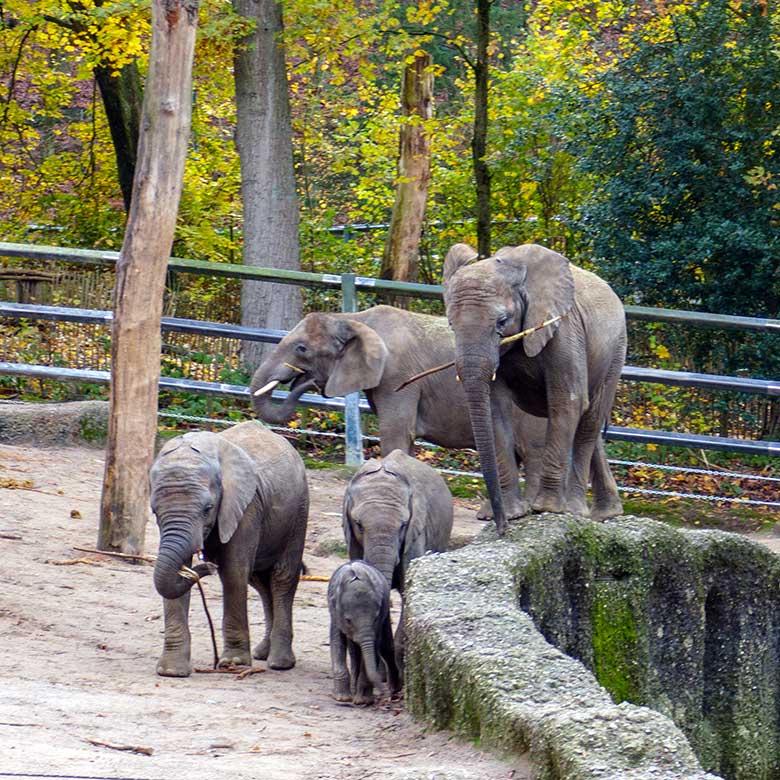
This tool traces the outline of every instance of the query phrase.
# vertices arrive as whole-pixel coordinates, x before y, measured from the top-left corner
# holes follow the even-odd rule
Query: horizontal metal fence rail
[[[736,452],[747,455],[780,456],[780,441],[759,441],[671,432],[609,426],[605,430],[605,437],[609,440],[659,444],[723,451]],[[93,382],[103,384],[110,384],[110,373],[105,371],[86,370],[12,363],[0,361],[0,375],[13,375],[60,381]],[[249,401],[249,388],[245,386],[168,377],[160,377],[160,389],[238,398]],[[307,406],[335,411],[344,411],[344,399],[302,394],[300,403]],[[274,391],[273,398],[281,402],[289,394],[284,391]],[[366,400],[360,400],[360,412],[370,412],[370,407]]]
[[[621,376],[626,381],[655,383],[673,386],[686,386],[712,390],[723,390],[775,397],[780,397],[780,382],[750,378],[734,377],[631,366],[624,366]],[[286,335],[287,331],[268,329],[256,329],[238,325],[177,318],[163,317],[161,326],[163,331],[188,333],[210,336],[277,343]],[[46,306],[11,302],[0,302],[0,317],[54,320],[100,324],[109,324],[113,318],[112,312],[108,311]]]
[[[341,275],[313,273],[175,258],[171,258],[168,267],[171,271],[291,284],[310,287],[341,288]],[[748,330],[780,334],[780,320],[658,308],[628,305],[624,307],[628,319],[686,324],[712,328]],[[0,257],[11,257],[92,265],[113,266],[119,258],[119,252],[58,247],[7,242],[0,242]],[[443,286],[382,280],[369,277],[355,276],[355,285],[358,290],[387,292],[417,297],[440,299],[443,293]]]

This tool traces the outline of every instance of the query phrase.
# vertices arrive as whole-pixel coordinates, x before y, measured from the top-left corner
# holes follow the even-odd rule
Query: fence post
[[[359,393],[355,392],[345,396],[345,407],[344,411],[345,427],[345,464],[350,467],[360,467],[363,462],[363,456],[362,435],[359,405]],[[356,279],[355,273],[346,273],[341,275],[342,307],[342,313],[357,312]]]

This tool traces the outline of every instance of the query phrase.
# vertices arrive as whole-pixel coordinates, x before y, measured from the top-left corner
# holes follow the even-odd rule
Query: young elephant
[[[252,665],[247,610],[247,586],[248,582],[260,593],[265,615],[265,638],[254,648],[254,658],[266,660],[271,669],[289,669],[296,663],[292,648],[292,605],[299,578],[308,514],[308,490],[303,462],[291,445],[256,421],[242,423],[220,433],[192,432],[176,438],[164,445],[150,471],[152,509],[160,528],[160,543],[153,584],[164,599],[165,638],[164,649],[157,666],[158,675],[184,677],[191,673],[188,619],[191,581],[178,573],[183,565],[189,566],[193,555],[201,554],[206,563],[193,567],[202,577],[217,565],[223,589],[223,648],[219,664]]]
[[[371,704],[374,699],[374,687],[381,688],[379,663],[384,661],[390,692],[395,694],[400,688],[398,671],[394,656],[389,602],[390,590],[388,582],[376,568],[361,560],[355,560],[341,565],[331,576],[327,594],[330,613],[330,647],[334,686],[334,698],[338,701],[352,701],[356,704]],[[348,649],[351,669],[347,668],[346,655]]]
[[[445,551],[448,544],[453,522],[453,502],[449,489],[440,474],[432,468],[399,450],[395,450],[386,457],[367,461],[354,475],[346,490],[343,511],[343,527],[350,559],[363,559],[377,568],[385,577],[390,587],[396,588],[403,596],[405,575],[410,561],[428,551]],[[395,640],[395,654],[399,669],[403,669],[403,602],[402,612]]]

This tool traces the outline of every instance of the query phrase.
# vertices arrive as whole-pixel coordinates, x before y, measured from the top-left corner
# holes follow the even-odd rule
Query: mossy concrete
[[[54,403],[29,403],[0,401],[0,444],[30,444],[40,446],[49,446],[85,444],[100,447],[106,444],[108,421],[108,402],[95,400]]]
[[[622,517],[601,525],[561,515],[544,515],[513,522],[505,539],[497,540],[491,525],[475,543],[457,551],[425,556],[412,564],[406,591],[406,702],[415,716],[500,750],[531,753],[539,780],[651,780],[709,779],[702,767],[730,780],[768,780],[780,777],[780,666],[778,592],[780,565],[774,555],[738,535],[711,531],[681,531],[648,519]]]

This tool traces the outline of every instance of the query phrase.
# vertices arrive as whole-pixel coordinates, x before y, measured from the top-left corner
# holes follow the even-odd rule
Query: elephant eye
[[[510,316],[507,312],[498,318],[496,324],[496,328],[500,333],[505,328],[510,319]]]
[[[213,504],[206,504],[203,508],[203,512],[204,516],[208,516],[212,510],[213,508]]]
[[[306,354],[308,350],[306,345],[302,343],[298,343],[295,347],[295,350],[297,354]]]

